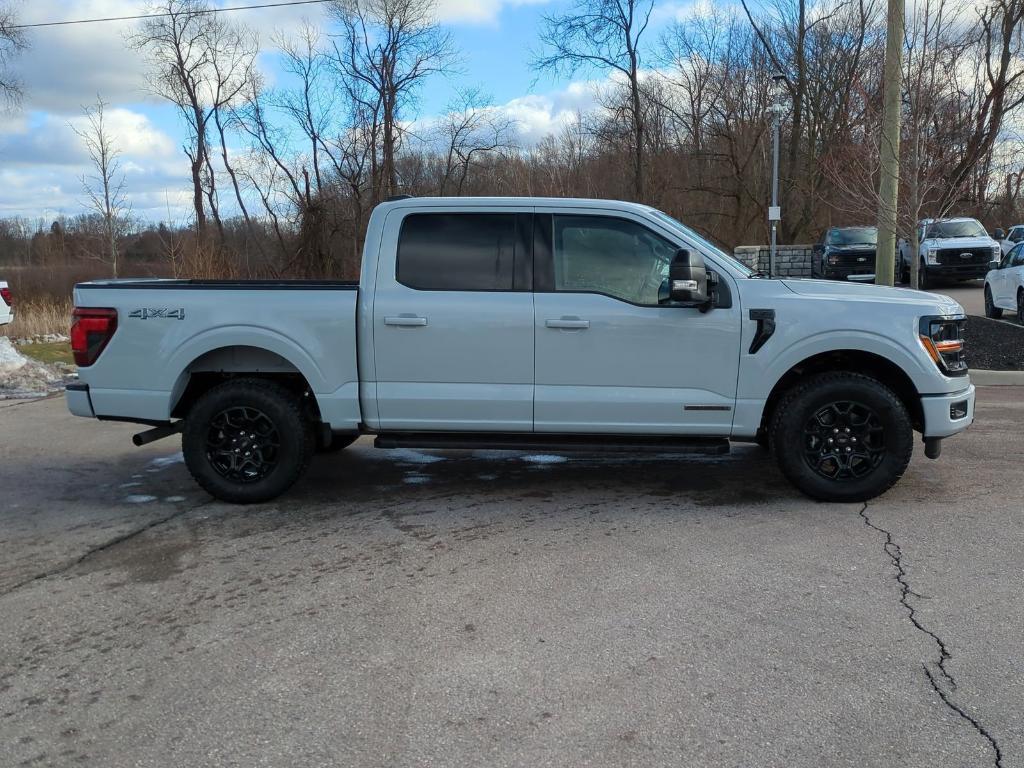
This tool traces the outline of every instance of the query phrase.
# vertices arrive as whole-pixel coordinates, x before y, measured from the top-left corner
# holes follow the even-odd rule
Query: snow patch
[[[532,455],[526,455],[521,457],[523,461],[530,463],[545,465],[563,463],[568,461],[567,457],[563,456],[547,454],[534,454]]]
[[[171,503],[178,503],[182,502],[186,500],[184,496],[168,496],[163,499],[164,502]]]
[[[146,471],[157,471],[179,463],[184,463],[184,456],[182,451],[178,453],[163,457],[159,457],[152,459],[149,463],[150,468]]]
[[[63,367],[47,365],[22,355],[11,342],[8,337],[0,337],[0,399],[28,398],[44,396],[61,390],[65,384],[73,378],[67,365]]]
[[[430,464],[440,462],[446,460],[442,457],[427,454],[411,449],[393,449],[386,452],[390,457],[402,463],[423,464]]]
[[[126,503],[135,504],[149,503],[157,500],[157,496],[137,494],[139,495],[131,495],[127,496],[122,500]]]

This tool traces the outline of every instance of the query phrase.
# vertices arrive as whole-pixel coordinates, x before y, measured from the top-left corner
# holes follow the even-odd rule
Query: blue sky
[[[146,93],[144,59],[123,42],[132,24],[123,22],[41,29],[31,32],[31,49],[14,64],[27,89],[20,112],[0,115],[0,216],[52,217],[58,214],[73,215],[82,211],[81,175],[88,172],[84,150],[68,123],[81,122],[81,106],[93,102],[98,92],[109,104],[108,119],[123,149],[123,160],[134,214],[149,219],[178,219],[187,216],[187,167],[181,148],[183,129],[173,109]],[[592,88],[583,73],[574,80],[531,71],[529,63],[542,13],[564,9],[567,0],[439,0],[438,12],[461,54],[461,73],[431,79],[423,90],[417,117],[422,120],[441,115],[459,88],[478,86],[517,122],[523,142],[532,142],[558,127],[562,119],[593,102]],[[145,10],[144,0],[13,0],[23,22],[134,14]],[[294,32],[304,18],[322,22],[325,13],[318,6],[242,11],[231,16],[256,28],[267,51],[260,61],[271,81],[283,79],[269,38]],[[656,8],[658,22],[650,34],[650,43],[655,41],[658,26],[670,17],[689,13],[694,4],[666,1]],[[246,5],[257,0],[219,1],[220,5]]]

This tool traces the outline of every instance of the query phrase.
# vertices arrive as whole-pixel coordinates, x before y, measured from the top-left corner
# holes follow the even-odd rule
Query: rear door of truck
[[[532,431],[533,422],[534,349],[531,244],[532,209],[483,205],[458,208],[396,207],[389,212],[382,231],[372,312],[373,374],[380,430]]]

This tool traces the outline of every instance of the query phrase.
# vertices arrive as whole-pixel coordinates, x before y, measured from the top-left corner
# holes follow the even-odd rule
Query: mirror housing
[[[710,308],[711,300],[707,270],[702,256],[686,249],[681,249],[676,252],[669,269],[670,299],[676,305],[693,307]]]
[[[1001,228],[996,228],[992,235],[994,240],[1000,240],[1000,241],[1005,239],[1005,231]]]

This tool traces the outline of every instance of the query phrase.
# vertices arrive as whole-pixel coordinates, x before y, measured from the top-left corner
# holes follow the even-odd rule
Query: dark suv
[[[854,227],[832,227],[825,231],[818,242],[814,245],[812,261],[812,276],[821,278],[843,280],[860,277],[864,280],[870,280],[875,272],[877,236],[877,227],[856,226]]]

